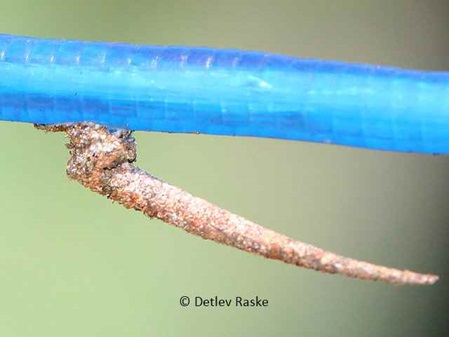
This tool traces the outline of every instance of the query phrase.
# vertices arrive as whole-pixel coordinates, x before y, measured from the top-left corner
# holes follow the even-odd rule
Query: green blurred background
[[[0,336],[216,336],[357,336],[443,336],[449,333],[449,299],[447,246],[449,233],[449,163],[448,158],[369,151],[322,145],[259,139],[138,133],[139,165],[165,180],[270,228],[330,250],[349,256],[391,266],[439,274],[443,279],[433,287],[398,287],[326,275],[267,260],[191,236],[180,230],[121,207],[66,179],[65,164],[68,156],[63,135],[45,134],[28,125],[1,122],[0,139],[3,156],[0,172]],[[193,0],[189,1],[72,1],[0,0],[0,32],[45,37],[134,42],[138,43],[200,45],[261,50],[298,56],[441,70],[449,70],[449,5],[446,0],[320,1]],[[270,300],[268,308],[181,308],[179,298],[183,295],[209,297],[259,296]]]

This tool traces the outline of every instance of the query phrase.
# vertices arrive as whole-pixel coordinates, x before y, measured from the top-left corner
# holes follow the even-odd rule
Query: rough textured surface
[[[329,273],[333,273],[360,279],[382,281],[393,284],[418,284],[427,285],[435,283],[439,278],[434,275],[417,273],[406,270],[400,270],[381,266],[340,256],[305,243],[297,241],[256,224],[162,181],[146,172],[132,165],[136,157],[136,146],[130,132],[124,131],[109,132],[106,128],[95,124],[76,124],[68,126],[54,126],[38,127],[48,131],[64,131],[68,134],[70,141],[68,145],[71,155],[67,168],[69,177],[98,193],[102,194],[126,207],[140,211],[150,217],[155,217],[198,236],[272,259],[280,260],[286,263]]]

